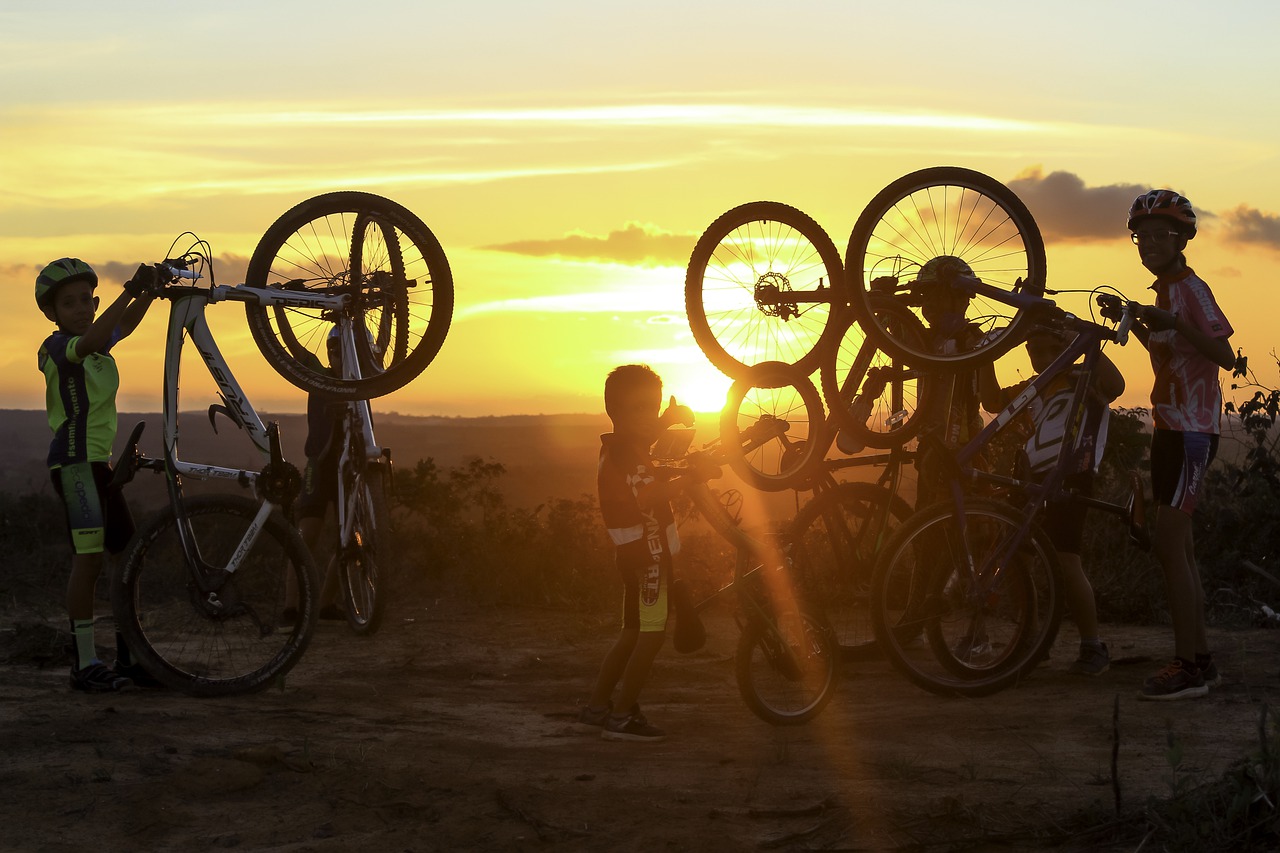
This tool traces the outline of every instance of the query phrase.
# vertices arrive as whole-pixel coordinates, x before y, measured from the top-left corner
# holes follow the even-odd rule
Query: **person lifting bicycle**
[[[119,296],[98,316],[97,273],[83,260],[67,256],[47,264],[36,277],[35,296],[39,309],[58,328],[41,344],[37,362],[45,378],[48,421],[53,434],[47,459],[53,486],[63,504],[73,551],[66,598],[74,649],[70,678],[71,689],[89,693],[115,692],[131,686],[159,686],[143,668],[131,662],[127,647],[117,632],[117,661],[111,667],[97,657],[94,634],[94,589],[104,561],[103,553],[120,554],[134,533],[133,520],[120,489],[112,487],[111,454],[117,428],[116,399],[120,375],[111,349],[136,329],[150,307],[159,278],[154,266],[140,265]]]
[[[307,459],[302,475],[301,489],[294,504],[297,529],[314,559],[329,506],[336,505],[338,490],[338,467],[343,448],[340,441],[346,405],[311,390],[307,398],[307,434],[304,445],[304,453]],[[332,621],[345,620],[345,615],[336,602],[338,585],[337,572],[331,563],[325,571],[319,599],[318,619]],[[327,337],[328,371],[334,375],[341,375],[341,340],[336,326]],[[290,605],[285,608],[283,617],[287,622],[296,617],[296,605],[291,604],[296,591],[290,590]]]
[[[681,548],[669,500],[680,479],[669,479],[654,467],[648,450],[667,428],[676,424],[693,425],[693,413],[670,397],[666,410],[662,410],[662,380],[649,366],[634,364],[617,367],[606,377],[604,393],[605,407],[615,431],[601,436],[598,476],[600,513],[615,547],[617,567],[624,586],[623,624],[620,635],[604,658],[587,706],[580,709],[579,722],[602,728],[602,739],[656,742],[665,738],[665,732],[649,723],[638,707],[638,697],[647,680],[653,660],[663,644],[669,612],[672,562]],[[712,473],[695,470],[690,477]]]
[[[1091,497],[1094,478],[1105,448],[1111,403],[1123,393],[1125,386],[1123,375],[1105,353],[1100,353],[1087,389],[1082,419],[1078,426],[1072,423],[1072,400],[1082,367],[1077,366],[1058,375],[1031,403],[1029,411],[1032,427],[1023,448],[1022,462],[1026,470],[1018,473],[1040,481],[1057,463],[1063,441],[1074,433],[1074,447],[1080,451],[1080,467],[1068,473],[1061,486],[1082,497]],[[1109,649],[1100,638],[1095,595],[1080,556],[1087,506],[1068,497],[1048,501],[1041,517],[1043,527],[1052,542],[1062,570],[1067,603],[1079,632],[1079,652],[1069,671],[1074,674],[1096,676],[1108,671],[1110,663]],[[1025,346],[1036,375],[1046,370],[1071,343],[1074,334],[1048,325],[1033,327]],[[1007,388],[984,390],[984,396],[999,404],[989,411],[994,415],[1019,396],[1037,378],[1033,376]]]
[[[940,255],[924,263],[915,280],[920,287],[921,313],[926,323],[926,343],[937,353],[963,352],[977,347],[983,335],[981,328],[965,316],[973,294],[952,282],[959,277],[977,278],[970,266],[959,257]],[[925,428],[950,451],[963,446],[985,426],[979,411],[979,405],[988,410],[998,410],[991,389],[996,388],[994,368],[989,362],[975,369],[930,377],[930,381],[949,383],[949,393],[935,394],[933,408],[928,412]],[[942,498],[944,480],[936,462],[924,451],[917,459],[918,480],[917,509]],[[984,467],[984,458],[976,456],[973,464]]]

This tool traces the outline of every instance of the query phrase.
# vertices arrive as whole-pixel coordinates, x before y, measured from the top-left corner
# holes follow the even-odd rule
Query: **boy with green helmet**
[[[110,349],[135,329],[148,309],[160,277],[154,267],[142,265],[107,309],[97,316],[97,273],[81,259],[68,257],[52,261],[36,276],[35,295],[38,307],[57,327],[40,348],[37,362],[46,379],[46,407],[53,436],[47,460],[54,489],[63,501],[73,553],[67,592],[67,606],[75,648],[70,680],[71,688],[92,693],[113,692],[132,685],[126,649],[117,636],[118,667],[109,667],[96,657],[93,628],[94,588],[103,565],[103,551],[122,552],[133,532],[133,523],[119,490],[108,488],[113,475],[109,462],[116,431],[115,399],[120,378]],[[132,666],[141,682],[148,679],[144,671]]]

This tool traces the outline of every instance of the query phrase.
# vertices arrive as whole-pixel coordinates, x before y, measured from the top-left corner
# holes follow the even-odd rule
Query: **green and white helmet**
[[[939,255],[922,264],[916,279],[917,283],[931,283],[941,281],[949,282],[957,275],[975,277],[973,270],[965,261],[958,257],[949,255]]]
[[[43,311],[51,308],[57,289],[66,284],[76,281],[88,281],[95,289],[98,283],[98,276],[87,263],[77,258],[64,257],[49,263],[37,276],[35,288],[35,297],[38,305]]]

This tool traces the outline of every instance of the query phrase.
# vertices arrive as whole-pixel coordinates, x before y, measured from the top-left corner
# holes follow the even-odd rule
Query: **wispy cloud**
[[[932,111],[897,111],[815,106],[705,104],[643,104],[529,108],[410,110],[326,109],[310,110],[282,109],[250,112],[230,111],[220,114],[219,120],[242,124],[305,125],[372,124],[518,124],[650,126],[732,126],[814,128],[922,128],[1006,132],[1026,132],[1049,129],[1047,124],[988,116]]]
[[[515,241],[481,247],[485,249],[537,257],[556,257],[647,266],[677,264],[684,265],[697,239],[697,235],[672,233],[652,225],[630,222],[623,229],[612,231],[605,236],[574,232],[559,238]]]

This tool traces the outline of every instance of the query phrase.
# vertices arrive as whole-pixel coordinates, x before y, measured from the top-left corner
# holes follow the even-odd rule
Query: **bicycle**
[[[439,349],[452,312],[452,278],[439,245],[421,220],[396,203],[372,194],[343,192],[310,198],[285,213],[269,228],[253,253],[244,285],[216,285],[208,245],[193,237],[190,249],[157,265],[165,281],[156,296],[170,301],[162,403],[164,448],[162,458],[144,458],[137,449],[142,426],[134,430],[119,468],[119,483],[127,482],[140,467],[166,473],[169,506],[139,532],[112,575],[112,601],[117,623],[131,650],[148,671],[167,686],[197,695],[225,695],[262,689],[289,671],[304,653],[316,619],[315,566],[301,538],[278,510],[289,505],[299,486],[299,472],[282,457],[278,424],[263,424],[220,353],[204,314],[209,303],[242,302],[255,339],[271,366],[299,387],[343,401],[359,401],[395,390],[419,375]],[[267,462],[260,472],[191,462],[179,458],[178,381],[184,344],[189,337],[217,386],[222,403],[209,407],[210,421],[222,413],[244,432]],[[347,461],[357,470],[364,459],[377,471],[382,452],[373,441],[367,403],[348,408],[365,419],[345,436]],[[362,497],[376,492],[354,479],[339,508],[342,529],[367,536],[376,533],[360,510]],[[184,497],[182,477],[237,483],[256,492],[256,499],[226,493]],[[337,330],[343,369],[332,376],[319,358],[333,329]],[[377,587],[366,560],[352,573],[359,591]],[[285,619],[286,596],[296,588],[296,618]],[[208,286],[186,283],[207,277]]]
[[[930,333],[912,304],[890,292],[875,292],[855,306],[852,291],[838,284],[845,272],[826,233],[804,213],[774,202],[754,202],[727,211],[705,231],[691,257],[686,276],[686,305],[693,334],[711,362],[757,396],[766,388],[790,385],[784,404],[775,392],[768,405],[794,424],[786,412],[804,395],[802,383],[788,383],[784,368],[764,368],[758,358],[775,359],[804,373],[819,365],[822,391],[829,413],[824,421],[802,424],[801,433],[781,436],[773,459],[756,458],[734,469],[752,486],[766,490],[813,489],[816,496],[797,515],[790,527],[798,571],[828,606],[847,656],[862,656],[874,650],[867,605],[871,566],[889,531],[912,511],[898,496],[903,450],[854,460],[824,461],[833,435],[839,432],[841,449],[850,454],[866,447],[892,449],[917,436],[942,401],[946,380],[904,358],[900,348],[884,348],[859,315],[870,313],[892,341],[907,340],[915,351],[929,346]],[[1021,205],[1003,186],[977,173],[946,167],[908,175],[881,193],[878,199],[911,195],[923,182],[960,179],[977,190],[950,199],[966,214],[983,207],[982,225],[934,217],[935,235],[926,230],[907,241],[919,248],[963,253],[984,271],[992,270],[991,258],[974,257],[969,248],[980,248],[994,226],[989,210]],[[878,484],[836,484],[832,473],[840,468],[877,464],[888,466]],[[1039,234],[1035,232],[1026,266],[1042,276],[1044,251],[1035,252]],[[725,405],[727,422],[741,402],[736,382]],[[946,213],[946,193],[934,208]],[[1031,222],[1024,208],[1015,224]],[[733,425],[724,421],[721,432],[730,436]],[[760,467],[771,467],[777,473],[762,476]],[[867,211],[880,213],[875,202]]]
[[[696,614],[731,591],[739,604],[734,618],[741,632],[735,654],[735,675],[740,694],[752,712],[771,725],[792,725],[808,722],[819,714],[834,694],[837,677],[837,644],[832,629],[819,608],[813,607],[791,583],[789,570],[791,562],[783,549],[745,532],[735,514],[710,489],[704,480],[687,475],[707,464],[719,466],[786,433],[786,422],[764,417],[752,427],[739,431],[733,438],[685,455],[682,460],[658,466],[677,476],[685,476],[684,493],[713,530],[736,548],[734,580],[692,606]],[[690,441],[694,430],[687,430]]]
[[[1054,641],[1064,608],[1055,547],[1034,519],[1047,500],[1074,500],[1130,518],[1131,533],[1141,535],[1134,515],[1141,510],[1139,485],[1128,503],[1117,504],[1074,495],[1062,485],[1068,473],[1093,462],[1083,456],[1094,451],[1064,440],[1054,467],[1036,482],[976,470],[971,464],[977,455],[1053,382],[1083,356],[1070,403],[1072,435],[1078,434],[1090,380],[1104,343],[1124,343],[1139,306],[1133,302],[1114,305],[1121,317],[1115,330],[1070,315],[1043,297],[1019,292],[997,295],[1037,322],[1054,324],[1076,335],[1068,347],[977,435],[953,454],[927,435],[928,451],[942,461],[950,497],[914,513],[883,549],[872,579],[871,608],[876,638],[894,665],[916,684],[936,693],[984,696],[1019,682],[1041,661]],[[970,498],[961,485],[967,480],[987,481],[1024,498],[1020,507],[1012,499]],[[979,280],[957,278],[953,286],[981,289]]]

